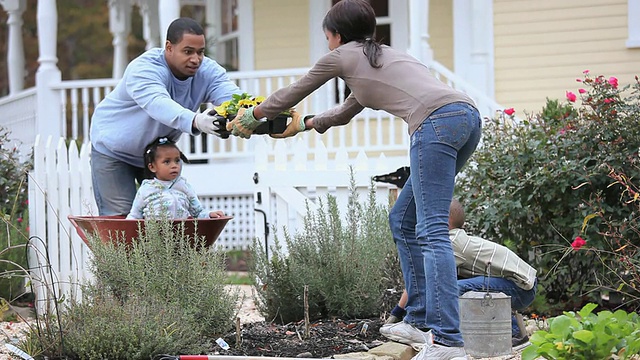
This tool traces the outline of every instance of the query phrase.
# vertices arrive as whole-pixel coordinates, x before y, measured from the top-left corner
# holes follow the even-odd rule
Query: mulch
[[[379,333],[379,328],[383,325],[383,321],[378,318],[345,320],[340,319],[320,320],[309,323],[309,336],[305,338],[305,325],[303,321],[281,325],[265,321],[245,324],[241,326],[240,343],[237,342],[236,330],[227,334],[223,338],[230,347],[227,351],[216,345],[212,352],[220,355],[237,356],[251,356],[323,358],[329,358],[334,355],[365,351],[383,344],[387,339]]]

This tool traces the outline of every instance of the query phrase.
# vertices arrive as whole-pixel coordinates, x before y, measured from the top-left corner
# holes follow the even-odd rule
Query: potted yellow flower
[[[213,108],[219,119],[219,124],[221,129],[226,129],[226,122],[234,119],[239,109],[243,107],[248,108],[258,105],[265,100],[264,96],[253,97],[246,93],[241,94],[233,94],[231,100],[226,101],[219,105]],[[259,126],[254,130],[253,134],[280,134],[286,129],[287,121],[290,116],[290,112],[286,111],[280,114],[274,119],[272,119]],[[223,138],[227,138],[229,136],[229,132],[221,133]]]

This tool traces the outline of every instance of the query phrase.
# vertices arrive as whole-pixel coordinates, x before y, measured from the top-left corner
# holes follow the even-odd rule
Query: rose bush
[[[535,312],[558,313],[564,310],[575,310],[590,302],[602,304],[601,292],[620,284],[619,273],[627,271],[618,260],[617,249],[626,243],[639,244],[638,233],[630,230],[629,221],[635,221],[638,211],[621,200],[626,188],[610,178],[610,169],[616,169],[632,180],[640,176],[638,152],[640,145],[640,129],[638,122],[640,115],[640,85],[637,76],[632,84],[621,88],[616,77],[593,76],[586,70],[575,95],[574,91],[566,91],[566,101],[549,100],[539,114],[526,115],[525,119],[516,121],[515,112],[505,111],[486,122],[483,132],[483,142],[458,180],[457,191],[468,212],[468,227],[475,233],[506,245],[514,250],[539,270],[539,299],[534,304]],[[603,234],[612,229],[625,229],[622,244]],[[637,289],[629,288],[628,294],[638,294]]]

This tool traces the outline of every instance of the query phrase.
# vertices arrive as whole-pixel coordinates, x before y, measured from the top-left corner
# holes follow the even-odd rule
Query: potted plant
[[[232,99],[224,102],[218,106],[212,108],[215,112],[220,129],[226,129],[226,122],[232,120],[236,117],[238,110],[243,107],[248,108],[258,105],[265,100],[264,96],[253,97],[246,93],[241,94],[233,94]],[[289,111],[284,111],[272,119],[259,126],[254,130],[253,134],[281,134],[286,128],[290,113]],[[225,130],[220,130],[221,134],[223,138],[227,138],[231,133]]]

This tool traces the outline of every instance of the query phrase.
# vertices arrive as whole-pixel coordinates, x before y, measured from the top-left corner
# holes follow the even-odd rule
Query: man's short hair
[[[465,213],[462,205],[457,199],[453,199],[450,205],[450,224],[452,228],[461,228],[464,226],[465,218]]]
[[[194,20],[190,18],[185,17],[181,17],[173,21],[169,26],[167,31],[167,35],[166,39],[173,44],[176,44],[182,41],[183,35],[186,33],[197,35],[204,35],[204,31],[202,27]]]

